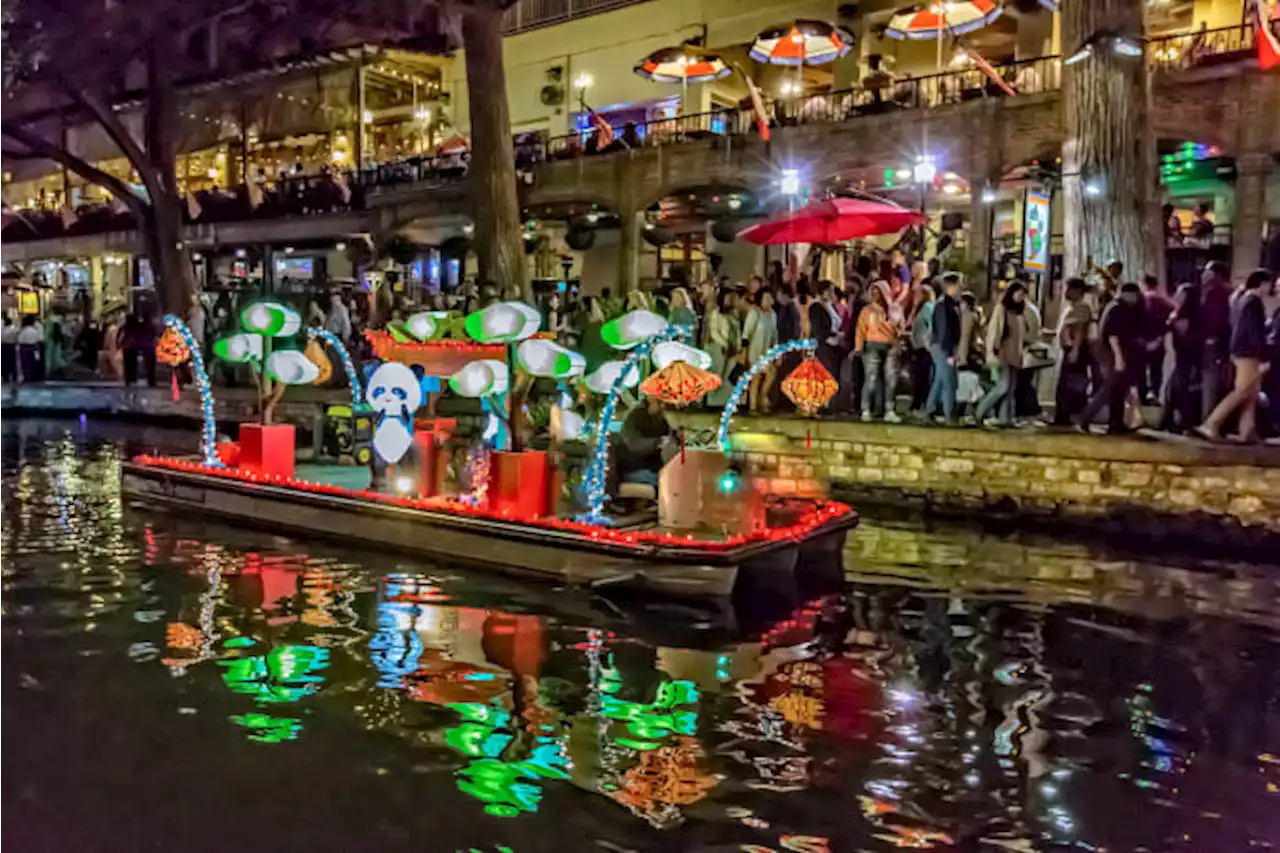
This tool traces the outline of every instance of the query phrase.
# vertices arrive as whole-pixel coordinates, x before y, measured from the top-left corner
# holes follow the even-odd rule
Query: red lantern
[[[677,406],[687,405],[699,399],[719,387],[721,381],[719,376],[682,361],[674,361],[641,383],[640,390],[643,394]]]
[[[184,363],[191,357],[191,352],[181,334],[173,327],[167,327],[156,344],[156,357],[161,363],[171,366],[176,366]]]
[[[816,358],[808,357],[781,383],[781,390],[796,406],[801,413],[807,416],[813,416],[830,401],[838,391],[838,384],[827,369]]]

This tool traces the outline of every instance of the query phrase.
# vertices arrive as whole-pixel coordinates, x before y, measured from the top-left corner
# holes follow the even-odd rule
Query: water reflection
[[[849,587],[752,634],[675,647],[627,616],[563,591],[515,585],[460,570],[319,547],[121,506],[115,473],[128,439],[5,423],[3,532],[5,740],[6,804],[27,819],[6,827],[6,839],[25,849],[221,848],[253,837],[255,849],[609,850],[1104,849],[1245,850],[1269,846],[1280,836],[1280,700],[1276,687],[1280,590],[1267,568],[1102,554],[1082,544],[871,520],[849,540]],[[224,791],[271,791],[272,809]]]

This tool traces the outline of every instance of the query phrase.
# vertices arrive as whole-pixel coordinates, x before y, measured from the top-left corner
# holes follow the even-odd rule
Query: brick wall
[[[1001,510],[1056,516],[1094,517],[1134,513],[1214,520],[1280,534],[1280,449],[1205,445],[1199,443],[1022,431],[1000,432],[781,418],[743,418],[734,420],[731,440],[736,456],[753,464],[777,492],[819,492],[828,487],[839,493],[892,498],[963,511]],[[711,434],[718,419],[706,414],[677,415],[697,434]]]

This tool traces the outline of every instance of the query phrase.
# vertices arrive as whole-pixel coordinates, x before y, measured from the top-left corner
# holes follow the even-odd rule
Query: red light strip
[[[472,506],[447,498],[419,498],[386,494],[370,490],[351,490],[328,484],[275,476],[263,476],[233,469],[208,467],[198,462],[171,457],[141,455],[134,458],[134,464],[255,484],[278,486],[315,494],[359,499],[381,504],[448,513],[452,515],[518,523],[530,527],[575,533],[590,539],[612,544],[633,546],[648,545],[708,551],[722,551],[753,543],[801,539],[828,522],[851,513],[849,505],[834,501],[820,501],[796,523],[786,527],[764,528],[747,535],[735,535],[719,540],[701,540],[688,533],[684,536],[642,531],[623,531],[568,519],[523,517]]]
[[[384,360],[394,360],[398,352],[419,352],[429,354],[435,352],[462,352],[482,354],[499,360],[505,358],[505,347],[500,344],[483,344],[466,341],[449,339],[423,342],[411,341],[398,341],[388,332],[377,330],[367,330],[365,334],[377,356]]]

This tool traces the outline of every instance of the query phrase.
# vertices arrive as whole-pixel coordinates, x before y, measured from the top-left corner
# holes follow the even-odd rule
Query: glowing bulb
[[[372,111],[368,110],[364,110],[362,115],[363,123],[365,124],[369,124],[373,122],[373,115]]]
[[[923,184],[930,183],[935,179],[937,172],[936,166],[930,158],[921,158],[915,165],[912,171],[912,179],[917,183]]]
[[[412,478],[406,475],[402,475],[396,478],[395,485],[396,490],[403,494],[408,494],[414,489],[414,482]]]
[[[574,87],[578,89],[585,89],[592,85],[593,81],[592,75],[585,73],[581,73],[574,79]]]
[[[984,188],[981,195],[981,201],[986,204],[990,204],[995,202],[997,197],[994,189],[990,188]]]
[[[339,165],[345,162],[347,158],[347,155],[345,151],[338,149],[332,151],[331,157],[332,162]]]
[[[798,195],[800,191],[800,179],[799,172],[794,169],[787,169],[783,171],[780,183],[780,192],[784,195],[791,196]]]

